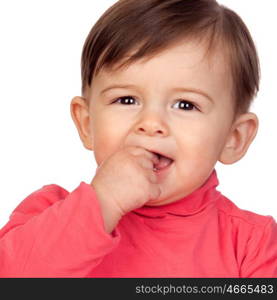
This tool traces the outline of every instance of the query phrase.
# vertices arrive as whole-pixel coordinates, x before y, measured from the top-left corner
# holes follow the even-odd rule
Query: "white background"
[[[55,183],[70,191],[74,189],[83,181],[89,183],[95,173],[94,154],[83,147],[70,115],[70,102],[72,97],[81,93],[80,61],[83,43],[92,26],[105,10],[116,2],[109,0],[94,1],[90,0],[62,1],[9,0],[0,2],[0,90],[1,94],[0,123],[1,149],[0,156],[0,227],[6,223],[11,212],[26,196],[45,185]],[[260,214],[271,215],[277,219],[276,173],[277,161],[276,155],[277,151],[277,119],[276,115],[277,109],[276,75],[277,65],[277,39],[275,33],[277,26],[276,10],[277,4],[275,0],[267,0],[263,2],[258,0],[222,0],[218,2],[232,8],[241,16],[251,32],[260,56],[262,75],[260,91],[251,110],[258,115],[260,122],[259,132],[245,157],[234,165],[223,165],[219,163],[216,167],[220,182],[218,189],[240,207]]]

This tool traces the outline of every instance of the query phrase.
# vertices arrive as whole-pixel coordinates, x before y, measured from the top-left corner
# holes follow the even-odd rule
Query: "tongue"
[[[164,169],[165,168],[171,164],[172,160],[166,157],[162,156],[161,155],[158,163],[159,164],[155,164],[154,167],[155,168],[158,170]]]

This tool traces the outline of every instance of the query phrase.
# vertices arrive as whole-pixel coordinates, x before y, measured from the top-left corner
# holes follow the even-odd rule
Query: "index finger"
[[[141,155],[145,155],[155,164],[157,164],[159,161],[159,159],[156,154],[155,154],[149,150],[145,148],[138,146],[131,146],[129,147],[128,147],[132,154],[136,156]]]

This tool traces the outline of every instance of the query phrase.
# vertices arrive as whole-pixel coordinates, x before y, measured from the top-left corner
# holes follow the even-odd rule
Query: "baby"
[[[107,10],[92,28],[85,42],[82,54],[82,96],[73,97],[71,104],[71,114],[83,144],[88,149],[93,151],[98,166],[94,176],[89,184],[83,182],[71,193],[56,184],[46,185],[29,195],[13,212],[8,223],[0,230],[0,273],[2,277],[277,277],[277,225],[273,217],[259,215],[239,208],[215,189],[219,182],[214,168],[216,163],[231,164],[241,159],[246,153],[257,132],[258,126],[257,116],[248,110],[259,88],[259,62],[254,44],[246,26],[237,14],[213,0],[120,0]]]

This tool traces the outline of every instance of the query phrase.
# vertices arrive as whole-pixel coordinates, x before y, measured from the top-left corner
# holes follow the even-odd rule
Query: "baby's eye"
[[[118,98],[113,101],[113,103],[119,103],[124,105],[128,105],[137,104],[137,100],[132,96],[123,96]],[[198,110],[198,109],[194,104],[189,101],[183,100],[181,100],[174,104],[181,104],[178,106],[184,110]]]
[[[116,99],[113,103],[118,103],[118,102],[125,105],[126,103],[126,105],[130,105],[135,104],[136,100],[135,101],[134,97],[130,96],[122,96],[124,97],[120,97]]]
[[[183,100],[181,100],[177,102],[176,101],[175,105],[178,104],[179,104],[179,107],[185,110],[198,110],[198,109],[194,104],[189,101]]]

